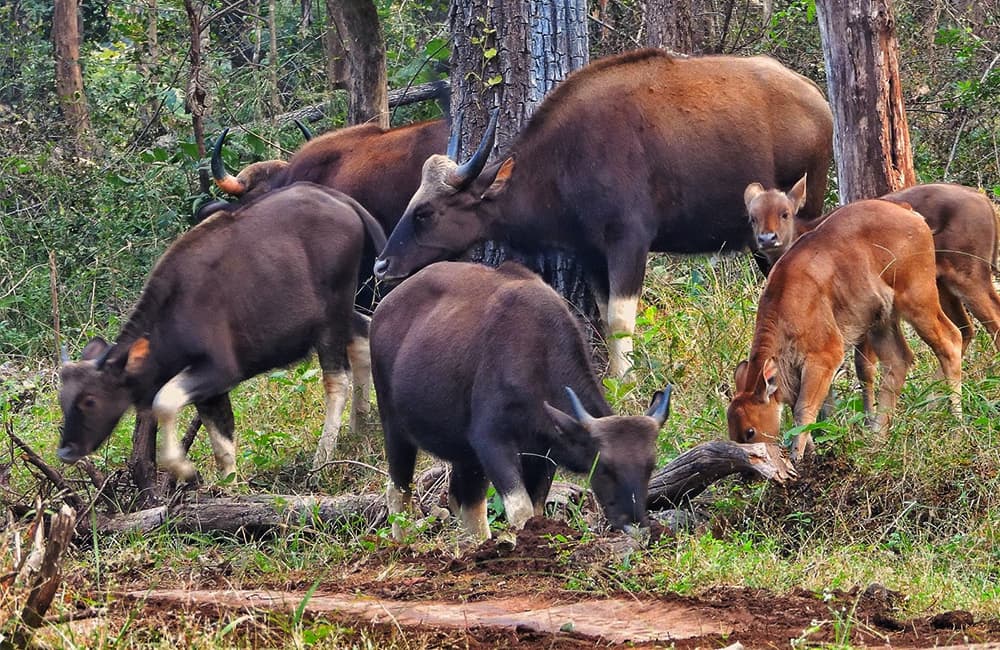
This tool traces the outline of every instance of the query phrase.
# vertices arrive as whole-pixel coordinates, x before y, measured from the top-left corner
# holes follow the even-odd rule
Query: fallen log
[[[396,107],[433,99],[447,98],[450,94],[450,82],[445,79],[431,82],[419,84],[399,89],[389,90],[388,95],[388,107],[391,109]],[[290,123],[297,119],[304,122],[318,122],[326,117],[325,110],[328,104],[318,104],[305,107],[275,116],[273,121],[278,124]]]
[[[737,473],[772,481],[781,484],[796,478],[797,474],[791,463],[777,445],[764,443],[741,444],[725,440],[714,440],[700,444],[677,457],[664,467],[654,472],[650,480],[647,507],[651,509],[677,508],[682,507],[713,483],[726,476]]]
[[[261,534],[277,528],[306,523],[331,526],[352,522],[362,524],[364,528],[374,530],[386,525],[387,515],[383,494],[369,494],[335,496],[259,495],[204,498],[200,496],[171,505],[165,505],[103,519],[97,525],[104,532],[149,531],[167,524],[179,532],[210,532]],[[728,475],[739,473],[783,483],[796,477],[794,469],[777,446],[762,443],[740,444],[722,440],[704,442],[677,457],[651,476],[648,505],[650,509],[681,508],[712,483]],[[446,501],[447,484],[441,467],[433,467],[416,480],[418,500],[425,512]],[[579,503],[586,490],[572,484],[556,483],[547,500],[558,510],[565,509],[569,502]]]

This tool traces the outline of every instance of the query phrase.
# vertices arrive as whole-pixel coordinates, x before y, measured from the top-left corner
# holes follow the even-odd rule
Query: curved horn
[[[446,155],[451,160],[457,162],[458,149],[464,113],[463,109],[459,109],[455,119],[455,122],[452,126],[452,131],[447,148]]]
[[[471,158],[455,170],[448,181],[454,187],[459,188],[467,184],[479,176],[486,164],[495,141],[496,129],[499,112],[499,107],[492,111],[489,123],[479,146]]]
[[[70,360],[67,347],[64,343],[60,350],[60,360],[63,365],[70,363]]]
[[[106,350],[95,360],[95,365],[97,370],[102,370],[109,356],[112,351],[116,346],[113,344],[107,346]]]
[[[669,416],[670,403],[672,391],[672,386],[668,383],[662,391],[657,391],[652,398],[651,403],[646,415],[654,419],[660,428]]]
[[[310,141],[313,137],[313,135],[309,128],[301,121],[297,118],[293,118],[293,121],[303,135],[305,141]]]
[[[570,400],[573,414],[577,421],[586,427],[590,423],[594,421],[594,418],[585,409],[575,392],[569,386],[565,386],[565,390]]]
[[[229,130],[228,126],[222,132],[215,142],[211,159],[211,169],[213,177],[218,187],[226,193],[238,196],[242,194],[246,189],[242,181],[228,173],[223,162],[221,154],[223,145]]]

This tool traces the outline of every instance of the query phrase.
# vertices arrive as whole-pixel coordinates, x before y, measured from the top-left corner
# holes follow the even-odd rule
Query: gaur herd
[[[541,512],[557,467],[586,475],[611,527],[648,526],[646,501],[659,429],[669,413],[671,387],[656,392],[643,416],[614,415],[606,400],[581,329],[563,299],[531,272],[511,261],[496,269],[454,260],[481,240],[502,240],[523,250],[558,248],[572,251],[586,270],[608,335],[609,374],[628,374],[637,308],[648,252],[699,253],[751,249],[766,275],[749,355],[735,370],[735,393],[726,412],[730,438],[737,442],[780,442],[782,405],[791,405],[796,426],[815,422],[848,346],[852,347],[866,415],[873,429],[887,427],[913,357],[899,326],[904,319],[932,349],[940,364],[954,414],[961,416],[961,358],[974,330],[966,309],[982,323],[1000,351],[1000,302],[992,282],[997,262],[997,217],[992,203],[977,190],[949,184],[920,185],[821,214],[833,144],[832,112],[817,85],[768,57],[676,57],[651,48],[597,61],[571,75],[545,98],[511,146],[489,165],[496,119],[472,158],[460,166],[448,144],[449,122],[438,120],[386,130],[364,124],[311,139],[288,161],[256,162],[232,177],[220,162],[224,134],[217,141],[211,166],[219,187],[237,200],[213,203],[206,218],[171,245],[155,266],[129,319],[113,343],[93,339],[77,363],[64,359],[60,400],[64,416],[58,457],[70,463],[98,449],[130,406],[152,409],[160,426],[160,462],[181,480],[196,474],[176,438],[177,412],[193,402],[207,427],[221,476],[236,471],[230,390],[252,376],[318,352],[327,412],[314,465],[321,468],[332,457],[352,378],[352,428],[369,406],[369,380],[374,382],[390,477],[386,498],[391,514],[409,508],[416,453],[422,449],[450,463],[449,510],[475,538],[490,537],[485,502],[489,483],[495,487],[513,529]],[[359,288],[372,274],[391,288],[368,319],[356,302]],[[813,447],[808,432],[791,443],[795,462]],[[874,397],[874,363],[883,371],[878,400]]]

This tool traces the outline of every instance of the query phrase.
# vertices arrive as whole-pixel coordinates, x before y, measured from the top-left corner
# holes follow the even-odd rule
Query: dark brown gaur
[[[820,226],[801,236],[773,266],[761,296],[749,359],[738,365],[735,375],[736,393],[727,411],[730,438],[738,442],[780,441],[781,404],[792,405],[795,425],[813,424],[843,358],[846,347],[867,340],[883,371],[876,418],[867,403],[866,412],[877,431],[888,425],[913,356],[900,329],[900,319],[907,321],[935,353],[949,387],[952,411],[960,416],[961,334],[941,309],[935,279],[934,239],[922,216],[894,202],[867,199],[834,210]],[[811,433],[804,432],[793,442],[792,459],[799,460],[812,446]]]
[[[250,164],[234,176],[226,171],[221,155],[228,129],[224,130],[215,143],[211,162],[213,176],[217,185],[225,192],[241,199],[240,203],[246,203],[272,190],[300,181],[308,181],[336,189],[353,197],[373,215],[386,233],[391,232],[406,208],[407,203],[420,184],[422,163],[431,155],[445,153],[449,137],[449,126],[445,120],[439,119],[386,129],[370,123],[332,131],[310,139],[287,161],[271,160]]]
[[[180,479],[190,479],[195,472],[176,439],[177,411],[194,402],[209,434],[218,467],[223,477],[235,471],[234,421],[228,394],[238,383],[260,373],[305,357],[313,348],[318,352],[326,395],[326,417],[315,463],[322,466],[334,449],[349,385],[348,368],[353,372],[355,393],[352,405],[352,427],[357,427],[361,414],[367,410],[370,369],[366,319],[352,308],[365,248],[371,257],[386,241],[377,223],[356,201],[341,193],[305,182],[276,191],[243,209],[218,212],[180,237],[157,262],[130,317],[112,345],[98,338],[86,345],[80,362],[64,363],[61,374],[60,402],[64,417],[58,457],[71,463],[95,451],[105,441],[129,406],[152,408],[160,426],[160,462]]]
[[[808,172],[810,196],[802,210],[813,217],[820,213],[832,148],[832,113],[817,85],[768,57],[673,57],[663,51],[648,49],[600,60],[570,75],[545,98],[507,153],[495,165],[478,155],[463,166],[443,155],[431,156],[424,165],[421,183],[376,265],[376,277],[398,281],[431,262],[458,257],[478,241],[503,240],[521,249],[562,247],[576,252],[592,278],[594,292],[607,326],[611,374],[624,375],[629,367],[636,307],[649,251],[693,253],[743,249],[753,244],[742,201],[745,186],[756,179],[785,188]],[[491,129],[479,150],[488,152],[492,148]]]
[[[372,370],[384,434],[390,479],[386,498],[391,515],[409,509],[415,457],[419,448],[451,463],[450,508],[472,536],[490,537],[485,498],[491,481],[502,498],[508,523],[517,530],[533,515],[541,514],[557,465],[590,477],[590,484],[612,527],[648,526],[646,507],[648,482],[654,465],[656,436],[669,411],[670,388],[656,394],[645,417],[614,416],[591,365],[590,353],[577,321],[562,298],[530,271],[511,261],[496,269],[463,262],[442,262],[423,269],[389,293],[374,312],[371,327]],[[395,522],[392,531],[399,540],[403,529]]]
[[[936,280],[942,308],[948,317],[958,326],[963,338],[963,354],[974,337],[974,327],[968,311],[986,328],[995,347],[1000,351],[1000,299],[993,284],[993,276],[997,268],[998,244],[996,207],[983,193],[971,188],[954,184],[934,183],[914,186],[885,195],[883,199],[907,205],[924,217],[933,234],[936,260]],[[787,194],[775,189],[766,190],[758,183],[749,184],[745,193],[746,204],[752,227],[758,240],[774,241],[774,245],[761,248],[772,263],[802,234],[822,223],[823,218],[808,220],[796,217],[797,207],[804,199],[804,178]],[[871,351],[864,347],[855,362],[862,383],[869,386],[866,396],[871,398]]]

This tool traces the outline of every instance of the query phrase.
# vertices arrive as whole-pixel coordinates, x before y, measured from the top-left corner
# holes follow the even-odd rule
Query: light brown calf
[[[814,422],[848,345],[855,345],[867,338],[882,367],[882,380],[875,428],[887,426],[913,357],[900,329],[900,318],[908,321],[936,355],[951,392],[952,411],[960,415],[961,334],[942,311],[935,282],[934,242],[929,228],[919,214],[886,200],[866,200],[847,205],[831,213],[821,226],[806,234],[773,266],[760,300],[750,358],[736,369],[736,393],[727,411],[730,438],[738,442],[776,441],[779,437],[781,404],[792,405],[796,426]],[[793,444],[792,457],[796,462],[813,443],[809,432],[799,435]]]
[[[993,285],[992,275],[997,266],[997,219],[992,202],[977,190],[960,185],[938,183],[915,186],[886,195],[883,199],[910,206],[924,217],[933,234],[936,254],[937,282],[942,309],[959,328],[963,337],[963,355],[974,335],[974,328],[965,307],[987,328],[995,347],[1000,351],[1000,299]],[[756,244],[772,265],[800,235],[816,227],[825,217],[805,221],[795,215],[806,199],[806,179],[804,176],[787,194],[777,190],[766,190],[758,183],[750,184],[745,191],[744,198]]]

